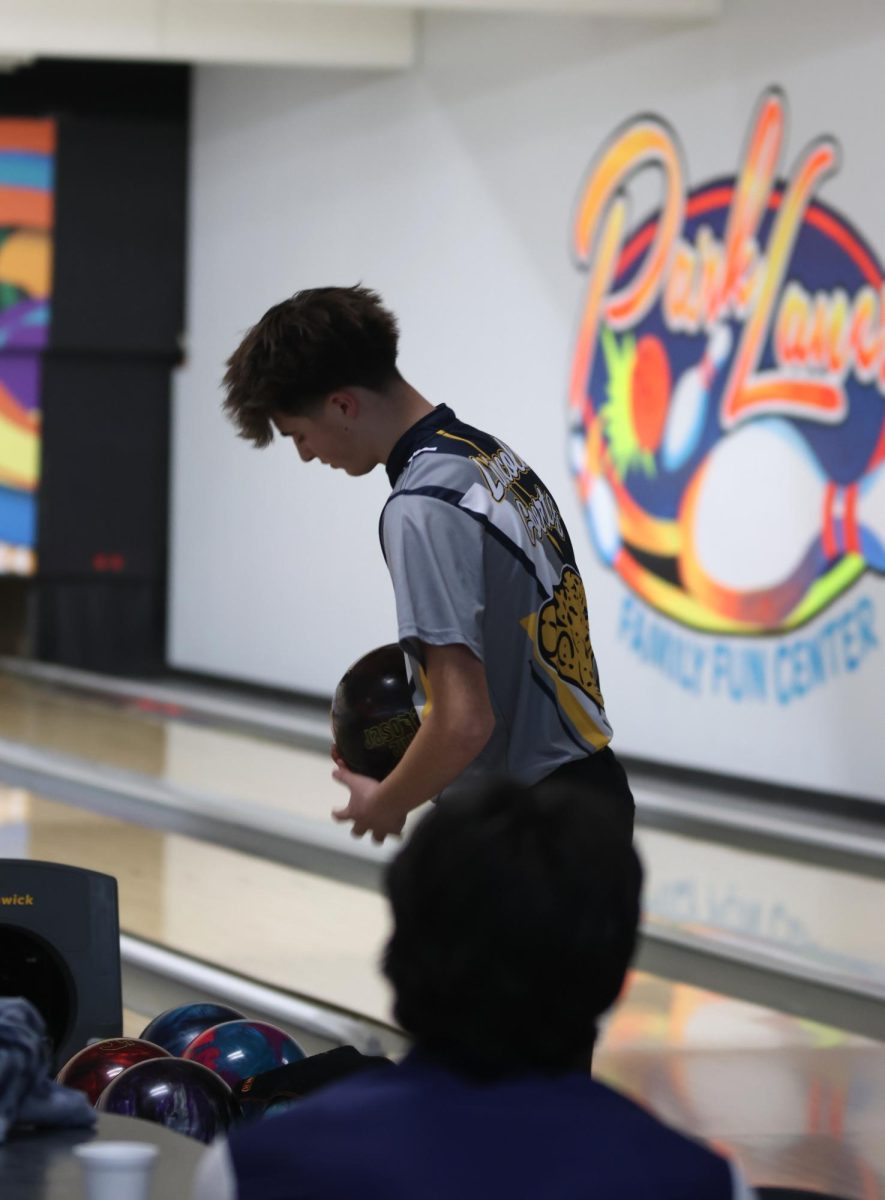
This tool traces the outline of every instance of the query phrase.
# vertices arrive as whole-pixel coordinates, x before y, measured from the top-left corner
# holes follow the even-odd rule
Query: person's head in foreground
[[[667,1126],[640,1105],[593,1078],[588,1069],[599,1017],[619,994],[636,941],[642,871],[628,837],[606,817],[607,796],[546,781],[529,787],[496,780],[470,795],[442,800],[421,822],[389,868],[386,882],[395,921],[383,964],[394,989],[396,1018],[416,1044],[397,1067],[367,1070],[315,1092],[284,1114],[242,1127],[205,1155],[195,1200],[487,1200],[749,1200],[753,1195],[725,1158]]]
[[[227,363],[224,409],[242,437],[262,449],[277,435],[292,440],[303,461],[316,459],[354,475],[362,475],[385,460],[397,438],[431,406],[404,381],[397,368],[398,328],[396,319],[373,290],[357,286],[304,289],[269,309],[247,333]]]
[[[385,971],[394,988],[396,1019],[416,1041],[467,1074],[489,1078],[532,1070],[550,1074],[589,1068],[598,1019],[618,998],[635,945],[640,912],[641,866],[630,842],[607,819],[593,796],[550,781],[526,788],[501,780],[473,794],[446,801],[426,816],[388,870],[387,884],[395,926],[385,957]]]

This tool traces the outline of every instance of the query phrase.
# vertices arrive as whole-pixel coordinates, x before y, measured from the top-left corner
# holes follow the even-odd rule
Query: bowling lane
[[[735,1154],[752,1180],[832,1189],[852,1200],[885,1197],[885,1147],[880,1136],[885,1118],[885,1046],[722,995],[635,971],[621,1004],[605,1027],[597,1057],[598,1075],[633,1095],[680,1128],[710,1138]],[[376,965],[387,931],[386,907],[378,895],[233,851],[69,807],[17,789],[0,788],[0,857],[31,857],[106,870],[118,877],[123,931],[272,985],[296,991],[375,1020],[388,1020],[389,993]],[[129,1010],[124,1014],[127,1033],[138,1033],[155,1013]]]
[[[267,857],[304,870],[377,889],[381,866],[395,847],[356,842],[328,816],[342,794],[330,778],[326,755],[271,739],[194,723],[75,693],[71,689],[0,674],[0,747],[7,756],[23,749],[70,756],[61,768],[76,764],[109,773],[87,778],[76,798],[56,789],[50,795],[96,808],[96,782],[109,787],[104,812],[136,821],[149,823]],[[675,968],[653,953],[652,938],[672,957],[675,937],[680,954],[695,953],[692,966],[680,959],[676,976],[703,986],[721,986],[722,977],[737,995],[869,1034],[875,1031],[885,994],[885,931],[877,915],[885,905],[883,873],[858,875],[825,864],[798,861],[645,825],[646,804],[674,799],[659,787],[653,794],[644,784],[637,792],[640,825],[637,840],[647,866],[645,966],[670,975]],[[727,957],[753,966],[740,981],[725,971]],[[116,788],[132,784],[130,803],[120,808]],[[155,806],[148,784],[166,789]],[[24,782],[41,792],[48,784],[30,778]],[[724,796],[719,803],[733,810],[735,804]],[[765,815],[746,811],[749,822]],[[715,962],[707,957],[711,948],[721,957]],[[705,807],[716,812],[716,796]],[[219,813],[225,820],[209,827]],[[182,811],[194,818],[181,822]]]
[[[369,840],[358,843],[330,819],[331,810],[341,804],[345,793],[331,780],[331,759],[316,750],[316,718],[311,724],[314,749],[306,749],[294,716],[291,740],[285,740],[277,727],[272,738],[189,721],[173,715],[118,702],[114,695],[85,695],[72,688],[0,673],[0,778],[8,785],[30,788],[57,799],[235,847],[349,881],[375,886],[392,847],[378,847]]]
[[[846,989],[855,988],[885,1002],[885,927],[880,917],[885,908],[885,880],[816,864],[798,862],[658,830],[640,829],[635,840],[648,869],[645,893],[646,922],[659,929],[700,935],[751,953],[757,952],[792,962],[800,974],[836,977]],[[880,1027],[885,1035],[885,1016]]]
[[[154,775],[162,771],[165,757],[163,727],[160,721],[135,715],[109,703],[0,673],[0,737],[50,752],[75,755],[118,768]]]
[[[390,1020],[388,988],[375,967],[388,930],[386,908],[381,895],[194,839],[145,828],[51,801],[18,789],[0,788],[0,857],[20,857],[73,864],[116,876],[119,886],[122,931],[262,982],[386,1023]]]
[[[341,800],[341,790],[331,781],[329,761],[316,753],[263,738],[191,724],[144,709],[123,707],[111,700],[73,694],[70,690],[0,674],[0,738],[54,754],[74,756],[102,767],[136,773],[179,789],[234,801],[243,808],[283,810],[326,823],[331,808]]]
[[[642,1102],[674,1126],[704,1138],[733,1155],[752,1183],[825,1191],[850,1200],[883,1200],[885,1193],[885,1046],[720,994],[636,972],[605,1031],[595,1062],[596,1074]]]

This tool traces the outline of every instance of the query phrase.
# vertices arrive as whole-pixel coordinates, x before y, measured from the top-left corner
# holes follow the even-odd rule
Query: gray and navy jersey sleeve
[[[483,618],[485,603],[483,529],[453,502],[453,497],[442,498],[431,488],[400,494],[386,507],[382,533],[383,550],[394,588],[400,644],[415,654],[419,642],[435,645],[464,644],[480,659],[484,660]]]

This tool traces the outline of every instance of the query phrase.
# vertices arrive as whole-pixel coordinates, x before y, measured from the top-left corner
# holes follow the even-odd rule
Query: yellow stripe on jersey
[[[432,710],[433,704],[433,699],[431,686],[426,672],[419,662],[418,667],[419,681],[425,699],[419,716],[422,721],[427,718]]]

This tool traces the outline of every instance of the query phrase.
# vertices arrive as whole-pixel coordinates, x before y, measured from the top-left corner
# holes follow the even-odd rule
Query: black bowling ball
[[[418,729],[419,720],[412,702],[412,689],[407,676],[403,651],[395,644],[387,644],[368,653],[350,666],[337,686],[333,699],[331,715],[334,741],[343,760],[352,771],[381,780],[397,765]]]

